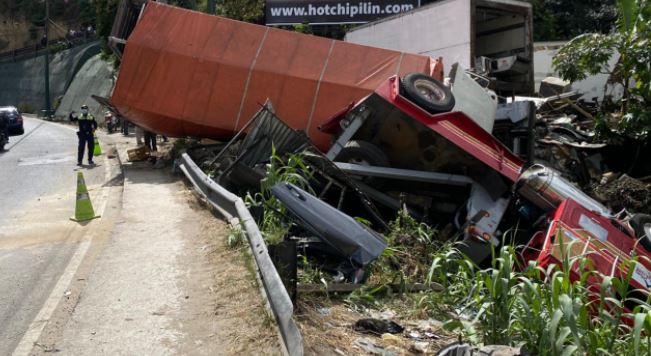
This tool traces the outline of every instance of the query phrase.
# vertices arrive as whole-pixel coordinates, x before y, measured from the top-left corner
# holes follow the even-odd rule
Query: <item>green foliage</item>
[[[246,195],[245,202],[249,207],[254,206],[260,207],[264,209],[262,220],[260,226],[263,237],[268,244],[276,244],[282,242],[288,231],[292,224],[285,219],[286,209],[275,197],[271,192],[271,188],[279,182],[285,182],[294,184],[313,193],[309,183],[312,176],[310,167],[306,165],[303,158],[306,153],[296,154],[290,155],[286,161],[277,154],[274,146],[272,146],[272,153],[265,177],[261,182],[260,192],[251,195],[250,193]]]
[[[589,33],[576,37],[563,46],[554,58],[554,64],[555,68],[565,80],[572,82],[585,79],[589,75],[593,75],[603,73],[609,73],[608,62],[615,52],[616,39],[613,36],[593,33]]]
[[[246,238],[245,232],[242,228],[242,224],[241,221],[238,225],[230,227],[226,242],[228,247],[234,249],[242,246]]]
[[[97,35],[102,41],[102,52],[107,54],[112,53],[107,43],[107,40],[110,34],[117,10],[119,0],[94,0],[96,16],[96,20],[95,24]]]
[[[470,341],[479,344],[503,344],[521,346],[531,354],[542,355],[597,354],[628,355],[650,352],[651,308],[646,300],[637,299],[629,283],[636,260],[627,261],[628,274],[622,279],[601,275],[595,271],[587,259],[565,257],[562,266],[554,266],[544,269],[533,262],[523,268],[517,268],[517,252],[510,246],[502,248],[494,258],[489,268],[481,269],[470,262],[447,244],[435,255],[428,279],[446,285],[446,291],[442,293],[432,293],[423,298],[422,305],[430,310],[446,310],[460,316],[448,320],[445,325],[447,329],[459,332]],[[568,272],[571,266],[576,266],[576,270],[583,271],[577,282],[573,283]],[[596,276],[603,282],[591,291],[587,288]],[[630,313],[623,309],[625,305],[636,305]],[[629,320],[632,327],[623,320]]]
[[[390,231],[385,235],[388,246],[380,257],[368,269],[370,276],[367,283],[375,285],[386,285],[391,284],[403,286],[408,283],[422,283],[425,279],[432,256],[439,249],[441,244],[435,240],[437,231],[425,224],[418,222],[405,211],[401,210],[397,215],[395,220],[390,223]],[[358,293],[369,294],[362,290]]]
[[[23,102],[17,105],[17,109],[22,113],[27,113],[32,114],[36,113],[36,108],[30,103],[27,102]]]
[[[590,32],[603,33],[609,32],[613,24],[615,17],[615,1],[611,0],[564,1],[552,0],[526,0],[532,4],[534,27],[534,41],[540,41],[563,40],[569,39],[581,34]]]
[[[66,43],[58,43],[48,46],[49,50],[50,50],[50,54],[54,54],[67,49],[67,47]]]
[[[303,255],[298,255],[298,265],[300,268],[300,272],[298,275],[298,282],[304,284],[323,284],[327,288],[327,279],[326,275],[322,272],[320,268],[314,267],[307,258],[307,257]]]
[[[602,73],[610,74],[611,81],[622,86],[623,96],[616,106],[616,112],[606,112],[607,118],[600,118],[602,126],[601,130],[608,134],[610,130],[614,130],[626,136],[636,139],[648,139],[651,127],[651,3],[647,0],[618,0],[618,14],[616,31],[608,34],[589,33],[576,37],[561,48],[553,60],[554,67],[564,79],[571,81],[585,79],[587,75]],[[619,54],[619,59],[612,70],[607,66],[611,56]],[[608,106],[603,105],[601,110],[608,111]]]
[[[533,10],[534,34],[534,41],[540,41],[551,40],[559,38],[558,31],[558,20],[553,10],[549,7],[545,5],[546,1],[542,0],[530,0]]]
[[[302,33],[305,34],[312,34],[312,30],[309,24],[310,23],[303,23],[301,24],[297,24],[293,26],[293,30],[296,32]]]
[[[222,0],[218,2],[216,7],[217,15],[224,16],[232,19],[249,22],[260,24],[262,24],[264,16],[264,0]]]

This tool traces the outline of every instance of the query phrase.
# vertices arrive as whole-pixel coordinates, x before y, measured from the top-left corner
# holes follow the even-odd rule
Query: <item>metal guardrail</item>
[[[236,220],[235,224],[242,224],[246,233],[265,291],[280,330],[285,349],[289,355],[303,356],[303,341],[299,330],[293,319],[293,305],[289,295],[268,253],[267,248],[258,227],[241,198],[227,190],[203,173],[200,169],[187,154],[183,154],[179,160],[178,166],[202,197],[225,218],[232,222]]]

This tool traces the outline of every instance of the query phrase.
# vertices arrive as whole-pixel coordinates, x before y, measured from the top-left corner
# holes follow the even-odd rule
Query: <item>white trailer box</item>
[[[432,3],[405,13],[383,19],[354,28],[346,34],[345,41],[353,43],[443,58],[446,63],[451,64],[457,62],[465,69],[474,69],[497,79],[496,91],[506,94],[530,94],[534,92],[533,47],[533,26],[531,5],[525,2],[508,0],[444,0]]]

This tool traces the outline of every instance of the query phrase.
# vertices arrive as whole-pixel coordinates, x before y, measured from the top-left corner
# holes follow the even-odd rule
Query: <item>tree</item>
[[[615,0],[588,0],[584,1],[562,0],[526,0],[532,4],[533,9],[534,31],[534,41],[566,40],[583,33],[589,32],[608,33],[616,16]]]
[[[581,35],[573,39],[561,48],[553,60],[554,67],[565,80],[574,81],[585,79],[589,75],[601,73],[609,74],[612,81],[623,86],[623,98],[619,100],[616,112],[610,112],[611,117],[617,118],[613,128],[628,136],[636,138],[650,138],[651,124],[651,0],[618,0],[616,28],[610,34],[590,33]],[[608,67],[609,58],[617,54],[620,58],[612,70]]]
[[[227,17],[232,19],[260,24],[263,24],[264,14],[264,0],[222,0],[217,2],[217,13],[218,15]]]

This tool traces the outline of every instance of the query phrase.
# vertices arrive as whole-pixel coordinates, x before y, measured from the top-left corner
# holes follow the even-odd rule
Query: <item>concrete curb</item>
[[[304,354],[302,337],[298,328],[293,319],[293,304],[269,255],[264,241],[258,227],[241,198],[235,195],[215,182],[201,171],[201,170],[185,152],[178,161],[178,167],[192,184],[200,195],[228,221],[239,219],[240,224],[244,227],[265,291],[278,325],[287,353],[292,356],[300,356]]]

